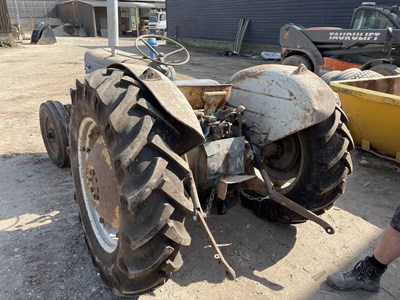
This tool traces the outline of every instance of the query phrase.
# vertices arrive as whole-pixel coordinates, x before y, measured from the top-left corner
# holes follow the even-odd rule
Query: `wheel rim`
[[[88,185],[88,173],[91,174],[93,169],[93,165],[89,170],[90,160],[91,158],[90,149],[93,149],[102,137],[99,133],[95,134],[99,129],[96,123],[93,119],[87,117],[82,120],[79,128],[78,149],[78,160],[80,183],[81,184],[84,203],[89,219],[90,223],[97,240],[104,251],[110,253],[114,252],[118,244],[118,233],[119,229],[112,225],[106,222],[96,209],[93,200],[93,187]],[[109,151],[105,148],[107,152]]]
[[[264,146],[261,151],[262,160],[269,176],[274,185],[274,188],[279,192],[284,194],[290,191],[295,186],[299,179],[302,168],[302,159],[303,155],[300,140],[297,134],[293,134],[273,143]]]

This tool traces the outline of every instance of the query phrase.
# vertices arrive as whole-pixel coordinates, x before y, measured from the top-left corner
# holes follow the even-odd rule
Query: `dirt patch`
[[[73,186],[68,169],[59,169],[51,163],[46,153],[40,134],[38,114],[40,103],[49,99],[56,99],[64,103],[70,103],[69,88],[74,87],[75,79],[84,75],[83,55],[87,50],[106,45],[107,40],[99,38],[58,37],[55,45],[41,46],[27,44],[15,49],[0,49],[0,68],[3,74],[0,84],[0,217],[0,299],[117,299],[104,287],[87,251],[79,221],[78,210],[73,198]],[[162,287],[154,292],[141,296],[140,299],[362,299],[400,299],[398,280],[400,273],[399,261],[394,262],[383,277],[381,293],[373,294],[361,291],[340,293],[329,288],[324,281],[329,273],[350,265],[372,252],[376,239],[387,225],[400,200],[400,165],[381,160],[363,152],[353,151],[355,170],[348,180],[347,191],[323,217],[336,228],[336,235],[326,235],[321,228],[310,222],[293,226],[279,226],[257,218],[252,212],[237,205],[224,216],[211,216],[209,224],[219,243],[233,243],[222,250],[239,276],[235,281],[228,281],[223,271],[214,260],[203,232],[195,221],[188,220],[188,230],[192,237],[192,244],[183,250],[184,266]],[[265,62],[237,57],[225,57],[212,53],[191,51],[192,62],[178,69],[179,78],[210,78],[223,83],[238,70]],[[120,44],[127,49],[132,49],[132,40],[122,40]]]

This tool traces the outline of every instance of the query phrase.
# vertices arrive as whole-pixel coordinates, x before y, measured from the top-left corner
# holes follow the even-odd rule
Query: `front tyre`
[[[69,166],[68,143],[68,128],[69,118],[68,105],[64,105],[58,101],[52,100],[48,100],[40,105],[39,112],[40,127],[42,138],[46,148],[47,153],[54,164],[61,168]]]
[[[299,55],[291,55],[293,56],[289,56],[284,59],[283,60],[281,64],[283,65],[298,66],[301,64],[303,64],[308,70],[312,70],[313,68],[311,63],[305,56]]]
[[[185,228],[184,223],[185,216],[193,210],[193,205],[184,190],[184,181],[189,171],[188,164],[175,153],[179,134],[174,125],[149,91],[140,83],[120,70],[111,69],[94,71],[83,84],[77,82],[77,90],[72,92],[72,107],[70,129],[70,143],[71,167],[82,224],[89,250],[105,284],[113,290],[115,294],[126,296],[148,292],[165,283],[171,273],[179,269],[183,262],[179,251],[181,246],[190,244],[190,237]]]
[[[264,165],[276,190],[300,205],[317,214],[321,214],[327,209],[331,207],[333,203],[344,191],[346,178],[352,171],[353,166],[349,152],[355,147],[352,138],[346,125],[348,121],[343,111],[338,106],[332,115],[326,120],[302,131],[285,138],[265,147],[261,153]],[[242,198],[245,207],[254,209],[257,215],[273,222],[284,223],[297,223],[307,221],[304,217],[271,200],[256,201]]]

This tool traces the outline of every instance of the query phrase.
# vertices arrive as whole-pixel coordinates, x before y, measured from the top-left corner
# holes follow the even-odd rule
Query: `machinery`
[[[287,24],[281,28],[280,37],[282,64],[287,65],[298,65],[302,63],[309,69],[320,75],[331,70],[344,70],[350,68],[360,68],[364,70],[370,69],[384,75],[396,75],[400,73],[397,67],[400,63],[400,14],[398,5],[390,7],[379,7],[373,2],[366,2],[354,11],[350,29],[344,29],[333,27],[323,27],[305,28],[299,25]]]
[[[166,34],[167,26],[166,16],[166,12],[164,11],[151,10],[149,14],[149,22],[148,27],[150,34],[155,34],[164,36]]]
[[[86,70],[89,74],[83,82],[77,80],[75,89],[71,90],[72,105],[63,105],[56,101],[47,101],[40,106],[40,118],[42,134],[49,156],[60,168],[70,165],[81,221],[89,250],[105,284],[118,295],[142,294],[161,286],[183,263],[179,247],[190,245],[191,238],[185,227],[185,218],[192,215],[204,229],[215,252],[214,258],[224,267],[230,280],[237,276],[224,257],[206,222],[206,215],[215,208],[219,214],[225,214],[238,197],[245,207],[253,209],[257,215],[274,222],[289,224],[311,220],[322,226],[328,234],[334,234],[334,229],[319,216],[344,192],[346,178],[352,171],[350,152],[354,145],[346,125],[348,120],[337,104],[337,95],[317,76],[303,66],[262,65],[245,69],[233,75],[227,83],[220,84],[212,80],[173,81],[173,66],[189,61],[189,53],[182,45],[170,40],[177,47],[169,52],[162,52],[149,44],[146,40],[155,36],[143,36],[137,39],[154,53],[154,58],[142,51],[147,65],[143,64],[142,56],[111,55],[107,51],[88,52],[85,57]],[[185,55],[179,61],[171,59],[178,54]]]
[[[44,24],[46,23],[42,22],[36,25],[32,33],[31,39],[31,43],[41,45],[48,45],[56,43],[56,38],[53,30],[49,24]]]

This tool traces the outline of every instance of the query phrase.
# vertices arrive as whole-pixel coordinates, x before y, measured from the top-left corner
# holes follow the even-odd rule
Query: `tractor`
[[[339,106],[337,96],[326,83],[304,66],[260,65],[239,71],[223,84],[209,79],[176,81],[174,66],[188,62],[190,55],[186,48],[168,37],[163,37],[174,49],[167,53],[155,48],[149,41],[158,36],[141,36],[136,41],[136,46],[141,55],[115,55],[103,49],[91,50],[85,55],[85,65],[88,75],[71,90],[72,104],[65,105],[53,100],[42,103],[40,107],[40,123],[43,140],[51,160],[60,167],[70,166],[82,225],[88,248],[105,284],[117,295],[129,296],[146,293],[162,285],[184,263],[179,249],[190,244],[191,238],[185,227],[185,219],[191,215],[204,229],[215,252],[214,256],[224,268],[229,279],[235,279],[235,272],[225,259],[206,222],[207,215],[214,209],[220,214],[227,213],[230,206],[238,198],[245,208],[253,209],[256,215],[273,222],[289,224],[311,220],[322,226],[329,235],[335,230],[320,217],[344,191],[346,178],[353,168],[349,152],[355,146],[347,127],[348,119]],[[149,48],[150,53],[141,50],[140,45]],[[186,56],[178,60],[172,58],[178,54]]]

